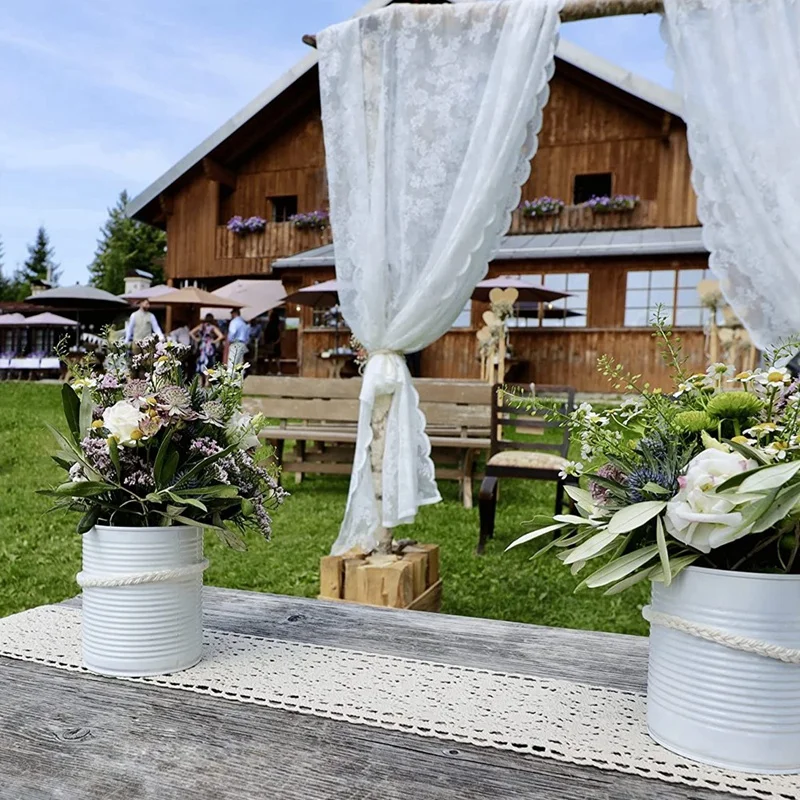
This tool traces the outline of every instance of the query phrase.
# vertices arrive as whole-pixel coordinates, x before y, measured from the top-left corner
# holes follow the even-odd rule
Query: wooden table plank
[[[173,690],[68,673],[39,665],[0,658],[0,798],[85,800],[162,800],[191,797],[195,800],[273,800],[382,799],[467,800],[530,798],[544,800],[710,800],[728,795],[534,757],[365,727]],[[645,677],[646,639],[543,628],[510,623],[360,607],[211,588],[206,593],[207,625],[218,629],[517,672],[526,672],[622,688],[642,689]]]
[[[516,798],[548,800],[712,800],[720,795],[607,771],[338,722],[167,689],[81,676],[38,665],[0,659],[0,734],[0,797],[12,800],[167,800],[190,797],[194,800],[352,800],[371,798],[386,800],[498,800]]]

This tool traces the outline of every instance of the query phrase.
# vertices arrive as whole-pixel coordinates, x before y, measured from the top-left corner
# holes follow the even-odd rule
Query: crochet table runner
[[[744,796],[793,800],[800,795],[800,776],[745,775],[696,764],[660,747],[646,735],[644,695],[556,680],[224,632],[207,629],[203,662],[188,670],[165,677],[116,679],[144,683],[418,735],[528,754]],[[62,606],[42,606],[0,620],[0,655],[81,672],[80,610]]]

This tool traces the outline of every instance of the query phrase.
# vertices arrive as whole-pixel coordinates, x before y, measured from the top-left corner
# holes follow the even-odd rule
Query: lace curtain
[[[322,111],[341,310],[353,332],[372,355],[364,371],[356,450],[346,511],[334,554],[358,545],[369,551],[375,546],[377,529],[413,522],[419,506],[439,501],[424,420],[402,353],[418,351],[447,332],[482,277],[519,200],[521,184],[527,179],[552,75],[561,0],[510,0],[449,5],[396,5],[324,30],[318,38]],[[382,509],[377,508],[370,457],[371,420],[377,397],[392,395],[386,423],[382,478]]]
[[[683,100],[698,208],[712,268],[727,299],[748,330],[755,344],[762,349],[800,331],[800,63],[800,3],[795,0],[665,0],[665,17],[662,27]]]

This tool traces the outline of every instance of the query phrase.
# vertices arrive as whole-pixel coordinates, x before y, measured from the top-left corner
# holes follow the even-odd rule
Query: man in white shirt
[[[249,340],[249,326],[245,320],[241,317],[239,309],[235,308],[231,310],[231,319],[228,328],[228,333],[227,335],[229,344],[228,359],[228,365],[233,366],[243,363],[247,349],[247,344]]]
[[[150,310],[150,304],[148,299],[143,299],[140,303],[138,309],[130,317],[126,326],[125,333],[125,343],[132,344],[136,344],[154,334],[158,335],[160,339],[163,338],[163,333],[155,316]]]

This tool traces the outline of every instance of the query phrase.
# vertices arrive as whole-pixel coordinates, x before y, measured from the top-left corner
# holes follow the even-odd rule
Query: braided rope
[[[129,575],[102,576],[92,575],[82,571],[76,576],[76,580],[81,588],[94,587],[111,588],[109,587],[131,586],[149,583],[161,583],[202,574],[208,568],[209,562],[206,558],[197,563],[172,569],[154,571]]]
[[[752,638],[730,633],[713,627],[653,610],[649,605],[642,609],[642,616],[652,624],[675,630],[734,649],[759,655],[791,664],[800,664],[800,649],[789,648],[765,642]]]

